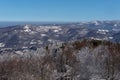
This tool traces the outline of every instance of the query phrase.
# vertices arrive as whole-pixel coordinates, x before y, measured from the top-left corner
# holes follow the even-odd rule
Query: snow
[[[33,41],[31,42],[29,43],[31,44],[36,44],[38,43]]]
[[[118,24],[114,24],[114,27],[118,26],[116,25]]]
[[[101,34],[105,34],[109,32],[109,30],[99,29],[98,29],[97,33]]]
[[[30,44],[37,44],[37,43],[34,39],[32,40],[31,40]]]
[[[93,21],[93,22],[97,27],[99,25],[98,21]]]
[[[116,28],[112,29],[113,31],[118,32],[120,31],[120,29],[114,29]]]
[[[113,39],[113,37],[109,37],[109,39]]]
[[[79,34],[84,36],[85,35],[89,32],[88,31],[87,29],[83,29],[82,31],[79,31]]]
[[[59,32],[59,30],[54,30],[54,32]]]
[[[24,53],[20,51],[16,51],[16,54],[21,55],[25,54]]]
[[[40,40],[36,41],[39,43],[37,44],[42,44],[44,43]]]
[[[5,44],[4,43],[0,43],[0,47],[5,47]]]
[[[37,33],[38,32],[32,31],[31,31],[28,33],[32,35],[33,33],[33,35]]]
[[[22,49],[25,49],[29,47],[23,46]]]
[[[46,34],[41,34],[42,37],[47,36]]]
[[[53,30],[55,32],[59,32],[61,29],[62,31],[61,26],[40,26],[36,29],[38,32],[45,31],[43,32],[48,32],[49,30]]]
[[[48,39],[49,42],[52,42],[52,39]]]
[[[103,39],[91,37],[90,39],[98,40],[102,40]]]
[[[109,30],[99,29],[98,30],[98,31],[107,32],[109,32]]]
[[[31,32],[31,28],[30,30],[29,25],[25,25],[27,26],[24,26],[24,32]]]

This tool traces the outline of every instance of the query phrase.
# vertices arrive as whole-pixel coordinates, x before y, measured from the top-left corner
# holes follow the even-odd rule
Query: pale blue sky
[[[99,20],[119,20],[120,18],[120,0],[0,0],[0,21],[47,21],[54,22],[52,21],[59,22],[67,22],[71,21],[73,22],[78,21],[82,21]]]

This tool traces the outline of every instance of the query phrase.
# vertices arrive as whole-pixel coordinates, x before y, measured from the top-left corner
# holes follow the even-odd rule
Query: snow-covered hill
[[[120,42],[120,37],[119,39],[120,33],[120,21],[90,21],[92,22],[87,22],[71,23],[55,24],[33,25],[20,25],[12,26],[8,27],[0,28],[0,47],[1,49],[6,48],[17,48],[15,49],[24,48],[28,48],[33,46],[36,47],[47,46],[45,45],[56,43],[60,43],[65,42],[78,40],[85,39],[90,39],[105,40],[116,41]]]

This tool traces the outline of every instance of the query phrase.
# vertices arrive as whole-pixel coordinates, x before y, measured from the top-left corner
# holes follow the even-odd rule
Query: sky
[[[32,21],[55,22],[73,22],[84,21],[101,20],[120,20],[120,0],[0,0],[0,21]]]

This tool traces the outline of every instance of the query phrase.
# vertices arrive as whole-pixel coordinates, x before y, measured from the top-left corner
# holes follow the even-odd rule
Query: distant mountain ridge
[[[0,28],[0,47],[1,49],[6,48],[18,48],[16,49],[22,48],[26,48],[34,46],[37,47],[41,47],[50,44],[57,43],[55,44],[60,44],[64,42],[79,40],[84,39],[88,39],[105,40],[114,41],[120,42],[120,21],[93,21],[89,22],[84,22],[70,23],[66,23],[58,24],[60,23],[43,24],[39,24],[17,25],[6,27],[4,27]]]

